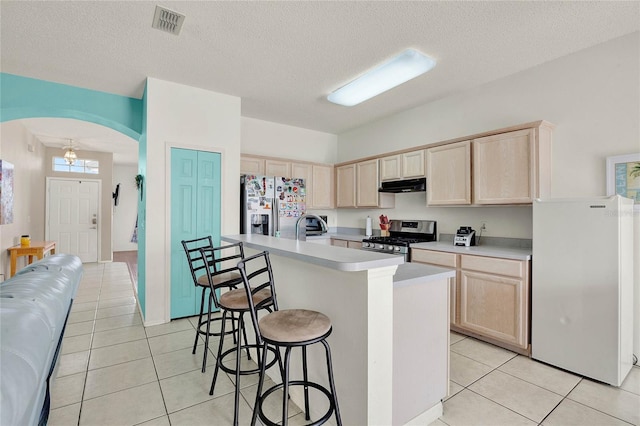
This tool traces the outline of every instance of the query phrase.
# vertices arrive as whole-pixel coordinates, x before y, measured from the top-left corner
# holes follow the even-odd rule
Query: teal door
[[[171,319],[199,314],[201,295],[200,290],[196,291],[181,241],[204,237],[211,235],[215,245],[220,245],[220,213],[221,209],[220,154],[186,149],[172,148],[171,153],[171,312]]]

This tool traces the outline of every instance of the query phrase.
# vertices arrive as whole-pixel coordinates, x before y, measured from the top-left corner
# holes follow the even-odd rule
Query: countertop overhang
[[[274,254],[291,258],[337,270],[353,272],[400,265],[404,263],[404,257],[362,250],[358,250],[284,238],[279,238],[255,234],[238,234],[240,235],[223,236],[221,240],[232,243],[241,242],[247,247],[258,250],[267,251]]]

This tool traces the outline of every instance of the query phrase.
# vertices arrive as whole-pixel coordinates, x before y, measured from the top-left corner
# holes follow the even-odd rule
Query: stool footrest
[[[198,334],[205,335],[207,334],[206,329],[207,324],[209,320],[203,319],[199,324],[197,328]],[[232,325],[231,330],[225,331],[224,335],[235,334],[236,330],[235,324],[237,323],[237,319],[233,318],[227,318],[227,320],[231,321]],[[215,332],[210,330],[209,336],[221,336],[223,333]],[[224,318],[221,317],[209,318],[212,323],[215,321],[220,321]]]
[[[237,346],[227,350],[220,355],[216,362],[218,363],[218,367],[223,371],[230,374],[235,374],[236,372],[235,368],[228,367],[223,364],[224,358],[229,355],[237,351],[238,347]],[[266,349],[274,354],[274,358],[266,364],[266,369],[267,369],[274,365],[277,361],[277,356],[276,349],[272,347],[269,347]],[[260,372],[260,368],[259,365],[252,369],[246,370],[240,370],[239,373],[241,375],[245,375],[256,374]],[[252,348],[261,350],[264,348],[262,346],[255,344],[249,344],[245,345],[240,345],[240,351]]]
[[[320,391],[326,396],[329,402],[329,407],[326,413],[320,418],[312,423],[305,423],[306,426],[311,426],[320,425],[324,423],[333,415],[335,408],[333,401],[333,396],[329,390],[317,383],[303,380],[293,380],[289,382],[289,388],[293,386],[306,386]],[[270,394],[278,390],[283,389],[284,385],[285,384],[281,383],[273,386],[263,392],[258,402],[258,416],[263,423],[268,426],[278,426],[282,423],[275,423],[268,419],[264,413],[262,407],[263,403]]]

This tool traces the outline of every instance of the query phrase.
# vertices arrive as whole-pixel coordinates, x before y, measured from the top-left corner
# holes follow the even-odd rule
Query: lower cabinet
[[[361,249],[362,247],[362,242],[360,241],[345,240],[341,239],[333,238],[331,240],[331,245],[336,246],[348,248]]]
[[[529,340],[530,314],[529,306],[530,294],[530,261],[525,261],[470,255],[461,255],[436,251],[413,249],[412,254],[412,262],[416,262],[456,268],[456,278],[451,280],[450,288],[451,306],[451,330],[473,336],[518,352],[528,355],[530,350]]]

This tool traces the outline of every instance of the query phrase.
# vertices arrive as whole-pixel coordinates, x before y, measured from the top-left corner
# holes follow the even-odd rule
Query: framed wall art
[[[14,183],[14,165],[4,160],[0,160],[0,225],[13,223]]]
[[[640,153],[607,157],[606,165],[607,183],[607,195],[613,195],[617,194],[635,200],[634,209],[640,211]]]

